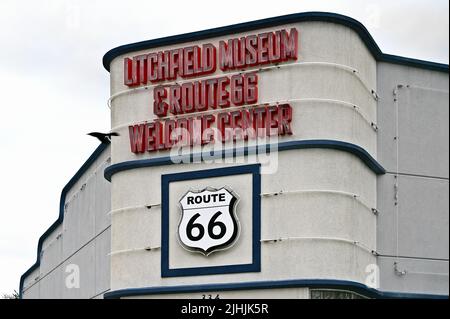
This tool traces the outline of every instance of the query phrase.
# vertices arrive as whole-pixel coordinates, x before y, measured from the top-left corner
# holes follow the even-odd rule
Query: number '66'
[[[207,230],[210,238],[216,240],[220,239],[224,236],[226,232],[226,228],[225,224],[219,221],[216,221],[217,219],[222,213],[218,210],[212,217],[208,224]],[[203,238],[205,233],[205,230],[202,224],[195,222],[201,214],[197,213],[189,220],[186,230],[187,236],[191,241],[197,241]],[[214,228],[219,226],[220,230],[218,234],[214,234]],[[193,232],[194,228],[198,230],[198,234],[194,235]]]

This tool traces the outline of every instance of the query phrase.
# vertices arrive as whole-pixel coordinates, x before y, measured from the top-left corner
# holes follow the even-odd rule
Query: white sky
[[[109,96],[109,74],[102,66],[101,57],[110,49],[123,44],[286,14],[309,11],[323,11],[341,13],[356,19],[366,26],[383,52],[449,64],[449,4],[447,0],[341,1],[299,0],[245,1],[241,0],[205,1],[172,0],[168,1],[87,1],[0,0],[0,178],[0,201],[2,208],[0,214],[0,293],[9,293],[18,288],[20,276],[35,262],[38,237],[57,219],[61,190],[98,145],[97,140],[85,134],[92,131],[109,131],[110,117],[106,102]]]

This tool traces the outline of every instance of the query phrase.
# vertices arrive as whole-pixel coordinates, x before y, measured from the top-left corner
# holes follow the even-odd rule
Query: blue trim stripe
[[[385,169],[365,150],[361,147],[350,143],[332,140],[300,140],[296,141],[282,142],[278,144],[278,151],[282,151],[298,149],[318,148],[339,150],[351,153],[361,159],[375,174],[380,175],[385,173]],[[170,156],[165,157],[128,161],[112,165],[106,168],[104,172],[105,178],[110,182],[113,175],[119,172],[137,168],[150,167],[174,164],[184,162],[183,159],[188,159],[190,163],[195,162],[199,159],[203,159],[203,154],[190,154],[177,157],[174,162]],[[228,150],[223,150],[212,155],[208,154],[208,160],[223,158],[232,154],[236,156],[261,153],[261,151],[270,152],[270,144],[259,146],[252,146]]]
[[[228,283],[193,285],[169,286],[134,288],[123,289],[107,292],[104,296],[105,299],[117,299],[123,297],[129,297],[149,295],[185,293],[227,291],[251,290],[264,289],[297,288],[307,287],[310,288],[335,289],[342,289],[352,291],[371,298],[391,299],[394,298],[431,299],[448,299],[447,295],[422,294],[393,292],[385,292],[370,288],[360,283],[352,281],[327,279],[299,279],[295,280],[264,281],[248,282]]]
[[[59,208],[59,212],[58,219],[43,233],[39,239],[37,249],[37,258],[35,263],[22,275],[20,279],[19,290],[19,298],[22,298],[23,290],[23,286],[25,278],[40,266],[40,257],[43,243],[48,236],[60,225],[61,225],[64,219],[64,208],[66,196],[69,191],[73,186],[89,168],[97,159],[109,145],[109,141],[108,143],[101,143],[81,167],[65,186],[61,192]]]
[[[252,31],[253,30],[287,24],[308,21],[315,21],[336,23],[348,27],[356,32],[377,61],[385,62],[421,68],[436,71],[448,73],[449,69],[448,64],[444,64],[414,59],[386,54],[382,52],[366,28],[361,23],[354,19],[343,15],[325,12],[307,12],[286,15],[247,22],[221,27],[195,32],[188,33],[128,44],[117,47],[107,52],[103,58],[103,65],[108,72],[110,71],[110,64],[112,60],[121,55],[136,51],[149,49],[168,45],[172,45],[187,42],[200,40],[242,32]]]
[[[252,247],[252,251],[253,271],[257,272],[261,272],[261,196],[260,198],[261,190],[261,183],[260,164],[256,165],[252,165],[254,172],[253,171],[252,184],[252,232],[253,232],[252,236],[253,240]]]
[[[245,165],[212,169],[166,174],[161,176],[162,215],[161,232],[161,277],[191,276],[234,273],[251,272],[259,272],[261,268],[260,218],[261,220],[260,199],[261,187],[260,164],[254,164],[250,165]],[[248,264],[241,264],[201,267],[181,268],[169,269],[169,184],[172,182],[226,176],[239,175],[241,174],[252,174],[252,257],[252,262]]]

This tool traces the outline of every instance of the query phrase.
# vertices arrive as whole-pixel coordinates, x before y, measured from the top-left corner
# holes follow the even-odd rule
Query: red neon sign
[[[243,70],[250,67],[298,60],[298,30],[292,27],[289,31],[283,29],[275,32],[267,32],[219,42],[218,48],[210,43],[144,54],[124,59],[124,84],[130,87],[152,84],[159,84],[153,88],[153,113],[161,119],[153,122],[129,126],[130,144],[132,153],[169,149],[181,139],[188,145],[204,144],[214,142],[216,138],[224,142],[231,140],[254,138],[261,134],[271,135],[276,134],[280,135],[291,134],[292,107],[288,104],[273,106],[257,106],[258,98],[258,76],[256,72],[251,72],[207,78],[180,83],[167,84],[163,82],[209,75],[215,73],[219,69],[224,72],[231,70]],[[173,136],[176,129],[181,129],[187,136]],[[215,136],[208,130],[215,125],[220,137]],[[247,105],[256,105],[250,109],[235,109]],[[182,117],[175,119],[162,119],[172,116]],[[215,113],[213,114],[194,114],[200,112]],[[220,109],[224,111],[213,112]]]

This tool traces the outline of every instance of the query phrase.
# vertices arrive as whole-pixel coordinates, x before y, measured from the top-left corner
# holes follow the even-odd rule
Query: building
[[[389,55],[382,52],[364,26],[351,18],[335,14],[311,12],[288,15],[120,46],[106,53],[102,63],[111,76],[111,130],[120,134],[99,146],[62,191],[58,220],[39,238],[37,261],[20,279],[20,293],[23,298],[330,298],[448,298],[449,288],[448,268],[449,236],[449,88],[448,65]]]

